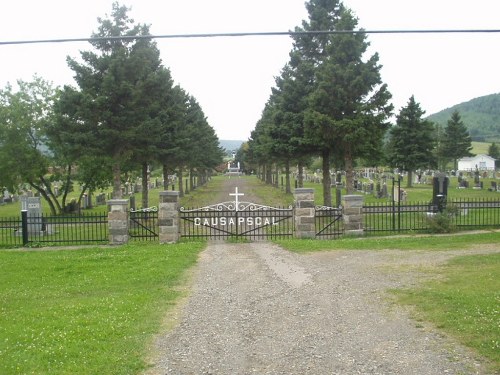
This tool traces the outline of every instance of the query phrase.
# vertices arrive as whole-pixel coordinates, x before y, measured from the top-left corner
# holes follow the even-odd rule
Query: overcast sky
[[[171,70],[174,80],[198,100],[208,120],[220,139],[247,140],[260,117],[274,81],[289,58],[292,42],[288,36],[185,39],[161,39],[157,41],[163,64]],[[413,94],[425,111],[430,114],[476,97],[500,92],[500,33],[490,34],[369,35],[370,53],[379,52],[383,81],[389,85],[397,113]],[[307,17],[304,0],[123,0],[119,3],[133,8],[129,14],[136,22],[150,24],[152,35],[176,34],[286,31],[291,30]],[[344,4],[353,10],[359,19],[359,26],[367,30],[420,29],[500,29],[500,0],[476,0],[472,3],[464,0],[345,0]],[[97,17],[103,17],[111,12],[112,0],[20,0],[2,2],[0,16],[0,41],[89,37],[98,27]],[[35,73],[56,85],[73,84],[72,71],[67,67],[66,56],[79,57],[79,51],[91,49],[87,42],[69,43],[28,45],[0,45],[0,88],[19,79],[30,81]]]

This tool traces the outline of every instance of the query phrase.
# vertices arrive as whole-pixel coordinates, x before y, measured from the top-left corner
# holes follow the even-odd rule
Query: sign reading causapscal
[[[227,226],[229,227],[238,225],[255,226],[260,226],[277,225],[278,223],[274,217],[261,217],[257,216],[251,217],[226,217],[222,216],[220,217],[194,218],[194,225],[199,226]]]

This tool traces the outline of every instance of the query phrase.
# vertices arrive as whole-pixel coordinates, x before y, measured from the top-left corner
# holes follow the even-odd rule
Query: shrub
[[[443,211],[435,213],[428,213],[426,219],[428,226],[428,231],[431,233],[451,233],[456,231],[457,229],[454,218],[459,215],[459,208],[451,205],[447,205]]]

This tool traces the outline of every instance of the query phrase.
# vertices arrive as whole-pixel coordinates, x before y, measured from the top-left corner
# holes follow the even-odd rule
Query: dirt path
[[[409,286],[424,280],[427,276],[420,266],[430,266],[443,263],[452,257],[471,252],[467,251],[342,251],[297,255],[265,242],[239,244],[211,243],[201,255],[199,263],[193,272],[191,295],[169,320],[172,329],[158,337],[155,343],[153,359],[154,367],[147,374],[416,374],[484,374],[483,366],[465,349],[446,337],[411,320],[406,309],[392,303],[386,291],[390,288]],[[232,192],[237,185],[241,193],[245,191],[243,180],[230,179],[227,186]],[[481,252],[500,252],[500,246],[493,246]],[[230,200],[221,196],[221,201]]]

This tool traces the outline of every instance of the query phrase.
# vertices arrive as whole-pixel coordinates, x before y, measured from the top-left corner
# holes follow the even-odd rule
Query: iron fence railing
[[[27,212],[23,211],[20,218],[0,218],[0,246],[26,246],[32,244],[48,244],[69,245],[91,243],[108,243],[109,239],[108,228],[108,216],[107,212],[86,214],[55,216],[44,215],[38,216],[28,216]]]
[[[416,232],[430,230],[430,223],[429,219],[442,211],[449,217],[451,225],[459,229],[475,229],[500,227],[500,199],[465,199],[461,200],[451,200],[440,206],[427,202],[402,202],[372,203],[363,205],[364,228],[365,232],[374,234],[389,233]]]
[[[131,240],[148,241],[158,240],[159,238],[158,209],[155,206],[150,208],[143,209],[137,210],[131,210],[129,214],[129,235]]]
[[[342,209],[338,208],[321,206],[317,206],[315,209],[315,233],[316,237],[326,239],[333,239],[341,237],[344,233],[344,226]]]

